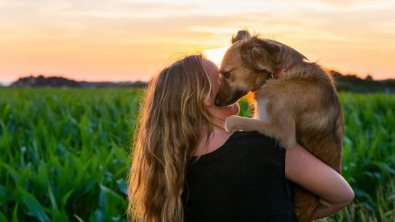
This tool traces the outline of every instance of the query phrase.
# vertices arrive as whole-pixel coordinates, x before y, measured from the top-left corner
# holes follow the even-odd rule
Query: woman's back
[[[195,162],[196,157],[192,158],[186,177],[186,183],[182,197],[184,207],[185,221],[296,221],[291,191],[287,185],[285,177],[285,149],[278,146],[274,140],[256,132],[235,132],[221,147],[210,153],[203,155]]]

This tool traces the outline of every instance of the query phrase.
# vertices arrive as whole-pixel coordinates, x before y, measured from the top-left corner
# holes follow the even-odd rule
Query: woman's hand
[[[344,178],[334,170],[298,144],[297,146],[287,149],[286,154],[285,174],[287,179],[288,179],[320,197],[320,206],[313,215],[311,221],[329,216],[339,211],[348,205],[354,198],[354,192]]]

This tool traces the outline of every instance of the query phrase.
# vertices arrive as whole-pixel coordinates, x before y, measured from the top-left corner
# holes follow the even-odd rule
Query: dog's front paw
[[[237,117],[238,119],[239,117],[235,115],[230,115],[232,116],[227,117],[225,121],[225,125],[226,129],[230,132],[234,132],[240,130],[237,126],[236,121]]]

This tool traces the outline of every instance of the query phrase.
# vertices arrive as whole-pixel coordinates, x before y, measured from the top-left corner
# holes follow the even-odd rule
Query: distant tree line
[[[39,77],[34,77],[32,76],[19,78],[19,79],[11,84],[11,86],[25,87],[28,86],[42,87],[46,86],[55,87],[65,86],[74,87],[80,87],[80,86],[79,82],[61,77],[47,77],[47,78],[41,75],[37,76]]]
[[[87,88],[104,87],[114,87],[137,88],[144,87],[148,84],[140,81],[132,82],[97,82],[79,81],[71,80],[66,78],[53,76],[54,77],[45,77],[40,75],[37,77],[31,76],[19,78],[19,79],[11,84],[11,86],[16,87],[83,87]]]
[[[133,82],[98,82],[76,81],[61,77],[45,77],[41,75],[37,77],[30,76],[21,78],[11,84],[11,86],[20,87],[84,87],[88,88],[101,87],[110,87],[141,88],[146,87],[148,83],[139,81]],[[378,81],[373,80],[372,76],[368,75],[365,79],[361,79],[355,75],[344,75],[336,71],[332,70],[328,72],[333,76],[335,81],[335,85],[338,91],[367,93],[370,92],[380,92],[395,93],[395,79],[380,80]]]
[[[380,92],[395,93],[395,79],[380,80],[376,81],[371,77],[373,76],[369,75],[364,79],[359,78],[355,75],[343,75],[337,71],[331,70],[330,72],[335,80],[335,84],[337,91],[354,92],[366,93],[371,92]]]

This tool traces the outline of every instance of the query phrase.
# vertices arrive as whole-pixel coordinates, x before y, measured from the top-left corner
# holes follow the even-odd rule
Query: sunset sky
[[[206,52],[216,63],[220,63],[220,58],[225,49],[230,46],[230,37],[240,29],[245,28],[261,33],[263,37],[272,38],[291,46],[303,54],[311,61],[318,61],[324,67],[337,70],[345,74],[357,74],[364,79],[368,73],[375,79],[395,78],[395,1],[377,0],[317,0],[313,1],[267,0],[232,1],[228,0],[175,0],[171,1],[145,0],[0,0],[0,82],[7,83],[28,75],[61,76],[78,80],[99,81],[125,81],[148,80],[172,61],[184,55],[201,51]]]

